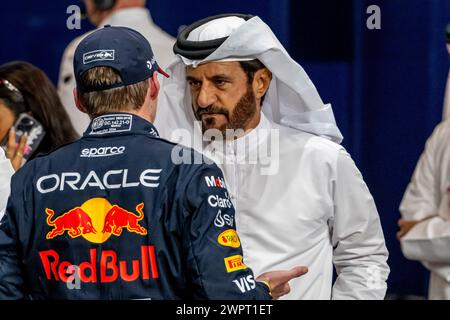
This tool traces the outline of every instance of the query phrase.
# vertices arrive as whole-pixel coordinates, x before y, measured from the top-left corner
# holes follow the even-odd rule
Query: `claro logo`
[[[81,153],[80,157],[89,157],[87,158],[94,157],[102,157],[118,155],[123,154],[125,150],[125,146],[116,147],[114,146],[112,147],[108,147],[90,148],[86,148],[81,151]]]

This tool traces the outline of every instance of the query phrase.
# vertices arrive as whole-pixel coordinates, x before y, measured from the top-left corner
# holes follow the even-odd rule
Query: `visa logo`
[[[246,277],[242,277],[237,280],[233,280],[233,281],[241,292],[244,293],[252,290],[255,289],[256,285],[253,275],[250,275]]]

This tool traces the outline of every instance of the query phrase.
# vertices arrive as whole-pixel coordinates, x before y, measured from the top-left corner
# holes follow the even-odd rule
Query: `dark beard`
[[[204,134],[207,129],[217,129],[222,132],[224,137],[227,129],[237,130],[240,129],[244,129],[254,116],[257,110],[256,100],[251,85],[248,85],[246,93],[240,98],[231,114],[227,109],[220,107],[211,105],[204,108],[198,108],[196,112],[194,111],[195,116],[198,121],[202,121],[202,130]],[[207,118],[203,121],[201,116],[205,114],[223,114],[227,120],[227,124],[221,126],[217,128],[214,127],[215,118]]]

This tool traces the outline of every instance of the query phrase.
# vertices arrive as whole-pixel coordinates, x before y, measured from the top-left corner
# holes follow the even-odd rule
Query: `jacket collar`
[[[124,112],[116,112],[112,113],[108,113],[97,117],[92,120],[89,126],[83,135],[83,138],[88,137],[99,137],[116,135],[137,134],[149,134],[155,137],[159,137],[158,131],[156,129],[153,124],[142,118],[136,115]]]

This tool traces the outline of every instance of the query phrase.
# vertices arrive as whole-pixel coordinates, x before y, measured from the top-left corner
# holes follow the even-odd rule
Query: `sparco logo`
[[[123,154],[125,150],[125,146],[115,147],[116,146],[112,147],[108,147],[90,148],[86,148],[81,151],[81,153],[80,157],[102,157],[118,155]]]
[[[97,51],[93,51],[83,54],[83,64],[88,64],[95,61],[112,60],[114,60],[115,50],[95,50]]]

